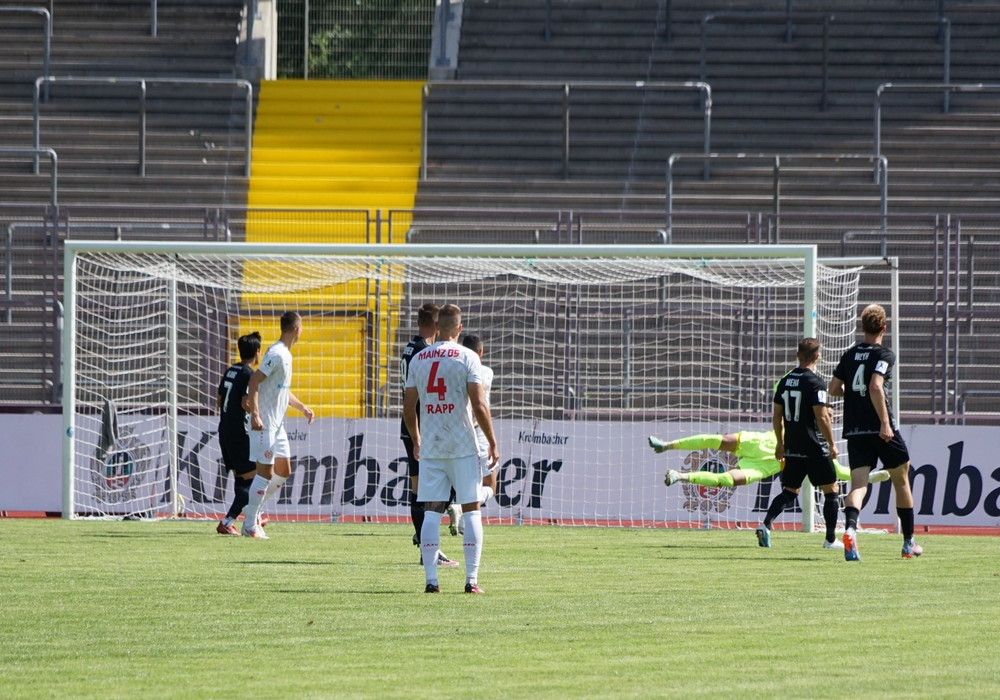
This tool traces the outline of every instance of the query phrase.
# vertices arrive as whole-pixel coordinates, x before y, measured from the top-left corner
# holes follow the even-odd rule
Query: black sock
[[[227,515],[230,519],[235,520],[241,513],[243,509],[249,503],[249,495],[252,479],[248,480],[234,475],[234,499]]]
[[[904,540],[908,540],[912,539],[914,531],[914,512],[913,508],[901,508],[897,507],[897,516],[899,517],[901,530]]]
[[[845,525],[846,529],[856,529],[860,510],[853,507],[848,506],[844,508],[845,516]]]
[[[839,511],[839,494],[835,492],[824,495],[823,513],[826,524],[826,541],[833,542],[836,540],[836,530],[837,518]]]
[[[411,493],[410,505],[411,517],[413,524],[417,541],[420,541],[422,525],[424,520],[424,509],[423,504],[417,501],[416,494]]]
[[[773,520],[779,516],[785,508],[794,503],[796,495],[784,489],[772,500],[765,517],[763,523],[766,528],[770,529],[772,524]]]

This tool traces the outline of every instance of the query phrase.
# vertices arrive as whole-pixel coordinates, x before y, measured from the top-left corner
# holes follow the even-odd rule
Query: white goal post
[[[63,398],[64,518],[221,518],[232,498],[231,476],[222,468],[217,439],[216,389],[223,372],[234,361],[236,337],[256,329],[266,346],[278,339],[278,317],[290,309],[304,318],[302,340],[295,346],[292,391],[318,414],[312,426],[292,410],[285,421],[292,447],[293,476],[266,508],[275,520],[409,522],[409,486],[399,428],[401,409],[400,350],[415,333],[415,311],[425,301],[457,303],[463,310],[463,328],[485,340],[484,362],[495,370],[491,404],[502,453],[498,496],[483,510],[487,522],[686,527],[751,527],[759,521],[777,482],[732,489],[664,487],[666,469],[725,471],[733,456],[713,451],[654,454],[645,438],[770,429],[772,385],[792,366],[800,337],[818,336],[824,353],[819,372],[827,378],[841,352],[855,341],[860,271],[870,258],[821,264],[813,245],[698,246],[358,245],[66,241]],[[815,515],[811,499],[803,499],[803,514],[782,516],[811,530]]]

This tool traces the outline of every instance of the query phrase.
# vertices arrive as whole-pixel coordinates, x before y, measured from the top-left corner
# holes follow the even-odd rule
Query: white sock
[[[281,487],[285,483],[289,477],[274,474],[269,483],[265,492],[262,503],[265,504]]]
[[[439,548],[440,530],[443,514],[429,510],[425,512],[421,532],[421,554],[426,576],[426,582],[437,585],[438,581],[437,572],[437,555]]]
[[[466,567],[466,582],[474,584],[478,582],[478,572],[483,542],[483,532],[481,511],[474,510],[464,513],[463,519],[464,528],[463,541],[463,549]]]
[[[254,478],[250,486],[248,506],[243,510],[245,519],[244,526],[254,527],[259,517],[266,490],[269,484],[269,480],[258,474]]]
[[[484,504],[490,500],[494,496],[494,492],[492,488],[488,486],[482,485],[480,487],[480,503]]]
[[[227,516],[226,515],[221,522],[224,527],[226,527],[232,524],[233,520],[233,519]]]

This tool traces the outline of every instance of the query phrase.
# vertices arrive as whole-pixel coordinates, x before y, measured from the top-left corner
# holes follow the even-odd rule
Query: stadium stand
[[[823,255],[896,255],[903,261],[904,412],[926,416],[958,410],[996,413],[989,387],[1000,377],[991,349],[1000,323],[996,208],[1000,194],[994,157],[998,92],[982,91],[884,93],[879,152],[888,159],[888,219],[881,216],[880,186],[874,180],[873,107],[877,88],[886,83],[990,83],[1000,62],[1000,8],[995,3],[780,0],[642,0],[612,4],[593,0],[465,0],[455,78],[468,85],[457,91],[438,81],[429,88],[425,177],[415,193],[413,227],[408,224],[411,195],[401,191],[414,170],[412,130],[389,164],[328,168],[322,149],[288,157],[268,124],[294,113],[315,132],[322,107],[301,109],[304,97],[279,93],[317,86],[274,83],[277,110],[259,115],[254,140],[255,181],[245,178],[246,125],[242,91],[215,92],[190,85],[149,84],[146,176],[138,176],[137,97],[125,85],[51,83],[50,101],[40,104],[43,144],[59,151],[59,220],[53,220],[47,162],[36,176],[24,156],[0,156],[0,223],[9,228],[19,276],[13,280],[18,300],[1,310],[13,317],[2,329],[0,402],[47,403],[54,398],[56,348],[34,339],[40,318],[46,336],[58,325],[51,290],[58,287],[59,224],[89,236],[164,236],[148,223],[172,212],[170,237],[276,236],[244,207],[360,207],[364,221],[344,224],[342,236],[374,240],[370,211],[399,208],[397,221],[412,240],[458,242],[493,233],[495,240],[614,242],[818,243]],[[149,2],[65,0],[54,8],[50,74],[55,76],[231,80],[241,75],[236,45],[242,3],[231,0],[182,1],[159,8],[158,37],[150,37]],[[42,64],[37,18],[4,16],[0,33],[0,149],[31,145],[33,84]],[[761,154],[763,158],[712,162],[710,179],[696,156],[706,149],[705,102],[698,90],[653,90],[650,85],[694,82],[711,85],[711,152]],[[665,217],[665,162],[676,153],[686,154],[674,173],[672,221]],[[327,192],[334,180],[363,195],[311,199],[304,191]],[[295,191],[263,188],[267,182],[288,182],[291,172],[304,176]],[[379,124],[384,139],[412,129],[390,121]],[[838,153],[853,156],[836,163],[794,156]],[[569,158],[564,158],[563,114],[570,114]],[[776,195],[775,154],[780,156],[780,199]],[[112,210],[128,223],[107,225]],[[340,98],[356,108],[372,99]],[[28,371],[40,356],[46,369]],[[495,82],[475,89],[471,81]]]

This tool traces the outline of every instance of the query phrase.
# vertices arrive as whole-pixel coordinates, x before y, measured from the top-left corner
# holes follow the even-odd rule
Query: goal
[[[292,410],[285,421],[292,449],[293,476],[266,508],[276,520],[406,522],[409,518],[407,464],[399,434],[402,394],[398,363],[401,349],[415,332],[416,310],[425,301],[458,303],[465,330],[485,340],[484,363],[493,368],[492,406],[501,457],[497,497],[484,508],[486,522],[688,527],[741,527],[756,524],[778,485],[771,481],[736,489],[664,487],[665,470],[727,469],[728,455],[712,452],[654,454],[646,438],[770,429],[773,383],[794,364],[797,341],[815,335],[823,347],[820,374],[829,377],[835,359],[855,340],[860,265],[821,265],[814,246],[548,246],[334,245],[67,241],[65,268],[63,517],[221,518],[233,496],[231,478],[222,466],[217,440],[216,392],[221,375],[234,358],[237,336],[257,329],[267,345],[277,340],[279,315],[293,309],[304,318],[302,338],[294,349],[292,391],[317,413],[312,425]],[[812,507],[807,505],[801,524],[811,528]]]

